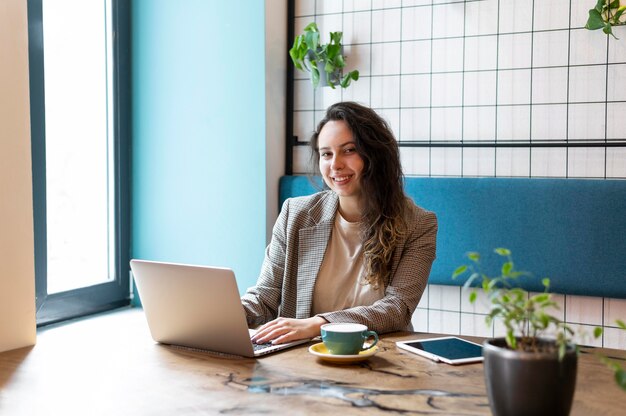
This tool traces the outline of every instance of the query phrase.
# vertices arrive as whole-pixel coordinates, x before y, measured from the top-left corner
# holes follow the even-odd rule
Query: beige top
[[[363,268],[363,259],[362,242],[360,236],[360,224],[349,222],[343,218],[338,210],[334,225],[325,255],[317,277],[313,293],[312,315],[328,312],[342,310],[357,306],[367,306],[384,297],[384,288],[381,284],[375,291],[370,284],[364,284],[362,280]]]
[[[266,250],[258,282],[241,297],[249,327],[255,327],[278,317],[302,319],[311,317],[314,286],[334,229],[339,202],[338,195],[330,190],[307,196],[289,198],[285,201],[273,229],[271,241]],[[437,220],[436,215],[415,205],[411,199],[406,198],[405,220],[407,225],[406,233],[398,241],[389,265],[391,274],[383,283],[386,296],[370,305],[318,314],[330,322],[357,322],[365,325],[379,334],[406,329],[411,325],[412,315],[426,287],[436,250]]]

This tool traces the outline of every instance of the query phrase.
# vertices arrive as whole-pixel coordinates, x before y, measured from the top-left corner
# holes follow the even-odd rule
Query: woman
[[[249,289],[242,299],[249,326],[262,325],[252,340],[258,343],[281,343],[318,336],[322,325],[328,322],[358,322],[379,333],[411,329],[411,317],[426,286],[432,263],[435,258],[437,223],[435,215],[418,207],[404,194],[402,172],[397,143],[387,123],[374,110],[352,102],[342,102],[330,106],[311,138],[312,155],[328,190],[308,196],[287,199],[274,227],[257,285]]]

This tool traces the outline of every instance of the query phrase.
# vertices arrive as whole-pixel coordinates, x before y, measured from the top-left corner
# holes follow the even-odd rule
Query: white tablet
[[[395,342],[398,347],[425,357],[438,362],[442,362],[454,365],[477,362],[483,361],[482,350],[482,345],[456,337],[451,336],[449,337],[442,337],[425,339],[401,341]]]

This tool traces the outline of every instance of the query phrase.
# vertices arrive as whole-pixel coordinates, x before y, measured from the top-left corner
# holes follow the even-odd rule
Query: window
[[[35,240],[35,259],[38,326],[127,304],[129,297],[128,260],[129,254],[128,164],[129,109],[129,8],[126,2],[114,0],[28,0],[29,44]]]

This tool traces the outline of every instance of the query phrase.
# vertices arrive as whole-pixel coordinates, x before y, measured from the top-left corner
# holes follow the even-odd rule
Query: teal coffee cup
[[[322,340],[327,350],[333,355],[355,355],[376,345],[378,341],[378,336],[376,332],[372,331],[368,331],[365,325],[354,323],[329,323],[321,326],[321,334]],[[363,345],[368,338],[373,338],[373,342],[367,345]]]

